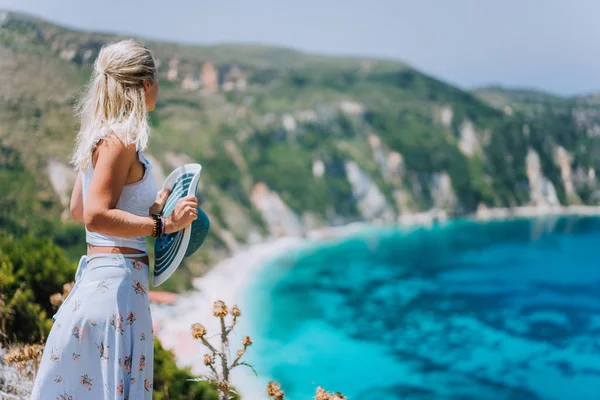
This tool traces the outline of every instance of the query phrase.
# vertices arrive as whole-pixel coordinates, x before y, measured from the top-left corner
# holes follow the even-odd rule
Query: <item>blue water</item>
[[[346,394],[351,400],[436,399],[538,399],[575,400],[600,399],[600,271],[598,257],[600,245],[600,219],[588,218],[546,219],[486,223],[454,222],[435,228],[371,230],[343,241],[311,246],[286,255],[266,265],[250,288],[251,303],[248,312],[255,344],[248,354],[259,375],[282,383],[289,400],[311,399],[317,385]]]

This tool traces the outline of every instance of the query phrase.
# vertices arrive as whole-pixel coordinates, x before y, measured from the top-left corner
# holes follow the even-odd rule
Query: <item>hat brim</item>
[[[165,282],[175,271],[179,266],[185,257],[188,256],[198,248],[206,236],[208,229],[207,223],[208,219],[203,212],[205,218],[194,221],[196,225],[193,224],[186,228],[180,231],[165,235],[157,239],[155,243],[155,259],[152,280],[152,285],[157,286]],[[186,164],[172,171],[164,182],[163,189],[170,189],[171,191],[163,209],[163,217],[167,217],[173,212],[178,201],[182,198],[187,196],[196,194],[202,167],[198,164]],[[192,248],[189,248],[192,231],[194,231],[194,237],[192,241]],[[201,220],[201,224],[196,221]]]

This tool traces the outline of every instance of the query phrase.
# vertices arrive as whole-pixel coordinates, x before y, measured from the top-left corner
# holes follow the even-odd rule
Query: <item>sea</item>
[[[247,291],[246,313],[254,342],[247,359],[262,379],[280,383],[288,400],[312,400],[318,385],[332,392],[342,392],[349,400],[438,399],[509,400],[541,399],[556,400],[600,400],[600,219],[589,217],[545,217],[492,222],[454,221],[428,227],[400,228],[372,228],[342,239],[309,244],[269,261],[255,276]]]

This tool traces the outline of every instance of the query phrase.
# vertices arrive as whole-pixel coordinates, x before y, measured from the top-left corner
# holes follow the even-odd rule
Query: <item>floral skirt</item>
[[[82,258],[77,272],[75,286],[54,317],[55,322],[49,335],[35,382],[32,399],[85,400],[124,399],[135,400],[152,399],[153,363],[153,339],[152,322],[148,299],[149,269],[146,264],[129,259],[130,255],[101,254]]]

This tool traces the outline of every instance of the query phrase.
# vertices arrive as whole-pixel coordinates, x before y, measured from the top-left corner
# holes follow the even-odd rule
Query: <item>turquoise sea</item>
[[[340,241],[308,246],[273,260],[261,270],[249,290],[252,295],[247,308],[255,344],[248,358],[261,377],[281,382],[288,400],[310,400],[318,384],[331,391],[341,391],[352,400],[432,399],[513,399],[600,400],[600,218],[569,217],[532,219],[484,223],[458,221],[429,228],[373,229]]]

